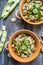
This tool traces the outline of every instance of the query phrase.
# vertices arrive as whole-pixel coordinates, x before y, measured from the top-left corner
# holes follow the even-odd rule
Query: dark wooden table
[[[11,14],[7,19],[3,21],[4,20],[0,18],[0,29],[2,25],[6,25],[7,29],[7,33],[8,33],[6,42],[7,41],[8,41],[9,38],[12,33],[18,30],[25,29],[31,30],[32,31],[37,34],[37,35],[41,40],[41,37],[40,37],[43,30],[43,24],[36,26],[28,24],[22,20],[18,19],[17,20],[15,23],[12,23],[11,20],[12,17],[16,17],[13,15],[15,15],[15,11],[20,7],[18,6]],[[0,55],[0,65],[43,65],[43,53],[40,53],[37,58],[33,61],[29,63],[22,63],[18,62],[12,58],[9,58],[6,53],[4,49],[3,50],[3,51]],[[0,0],[0,11],[1,13],[3,6],[4,8],[4,5],[7,0]]]

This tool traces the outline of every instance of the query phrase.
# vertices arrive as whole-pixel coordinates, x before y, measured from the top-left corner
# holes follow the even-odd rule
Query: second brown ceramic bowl
[[[8,49],[11,56],[16,60],[20,62],[29,62],[35,59],[38,55],[40,51],[40,41],[38,37],[37,38],[36,34],[29,30],[20,30],[16,32],[11,35],[8,43]],[[14,38],[20,34],[21,34],[24,33],[30,35],[35,39],[36,43],[35,42],[36,46],[36,50],[30,57],[26,58],[22,58],[17,55],[16,54],[13,50],[12,46],[12,42],[13,38]]]
[[[28,23],[30,24],[37,25],[42,24],[43,22],[43,20],[36,22],[35,23],[31,21],[32,22],[27,21],[24,17],[22,13],[22,8],[24,4],[26,1],[27,0],[22,0],[20,4],[20,6],[19,10],[18,9],[15,14],[17,18],[22,19]],[[21,17],[20,17],[17,15],[18,11],[20,12]]]

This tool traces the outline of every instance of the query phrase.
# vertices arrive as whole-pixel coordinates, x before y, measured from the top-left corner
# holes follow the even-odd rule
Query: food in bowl
[[[22,13],[25,19],[30,22],[35,22],[33,23],[43,20],[43,1],[41,0],[26,0],[26,1],[23,6],[22,9]]]
[[[29,35],[25,34],[21,34],[19,35],[15,38],[13,39],[12,44],[13,49],[16,54],[21,57],[24,58],[30,57],[35,51],[36,50],[35,45],[35,41],[33,37]]]

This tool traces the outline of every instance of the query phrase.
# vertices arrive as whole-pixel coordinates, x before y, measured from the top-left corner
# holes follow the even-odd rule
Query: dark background
[[[11,34],[18,30],[23,29],[27,29],[32,31],[37,34],[37,35],[41,40],[41,37],[40,37],[43,30],[43,24],[36,26],[28,24],[25,22],[23,21],[25,20],[16,19],[18,20],[14,23],[11,22],[11,18],[14,17],[15,17],[15,11],[20,7],[18,6],[11,14],[7,19],[3,21],[4,20],[0,18],[0,28],[4,25],[6,25],[7,29],[7,33],[8,33],[7,37],[7,41],[6,39],[7,42]],[[29,63],[21,63],[16,61],[12,58],[9,58],[6,53],[4,49],[3,50],[3,51],[0,55],[0,65],[43,65],[43,53],[40,52],[40,53],[37,58],[33,61]],[[0,0],[0,12],[1,12],[3,8],[5,3],[6,3],[7,0]]]

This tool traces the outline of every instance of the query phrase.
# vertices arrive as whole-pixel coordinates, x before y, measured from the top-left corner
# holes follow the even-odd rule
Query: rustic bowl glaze
[[[40,51],[40,41],[38,37],[37,38],[36,34],[29,30],[20,30],[16,32],[11,35],[9,40],[8,47],[9,52],[12,57],[16,60],[20,62],[29,62],[35,59],[38,55]],[[22,58],[17,55],[16,54],[13,49],[12,46],[12,42],[13,38],[14,38],[20,34],[21,34],[24,33],[30,35],[35,39],[36,43],[36,50],[30,57],[26,58]]]
[[[20,4],[20,6],[19,10],[17,10],[15,14],[17,18],[22,19],[28,23],[31,24],[35,25],[42,24],[43,22],[43,20],[36,22],[35,23],[31,21],[32,22],[27,21],[24,17],[22,13],[22,8],[24,4],[26,1],[27,0],[22,0]],[[17,15],[18,11],[20,12],[21,17]]]

